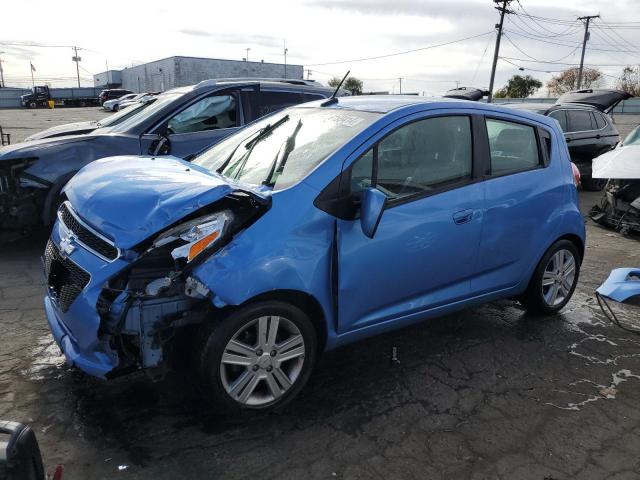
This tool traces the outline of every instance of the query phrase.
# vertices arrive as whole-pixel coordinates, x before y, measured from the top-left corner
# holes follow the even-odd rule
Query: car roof
[[[198,90],[208,88],[214,89],[222,87],[232,87],[238,85],[257,84],[268,89],[282,89],[313,93],[314,92],[332,93],[335,89],[310,80],[290,79],[283,79],[243,78],[237,79],[215,79],[205,80],[194,85],[173,88],[162,93],[183,94]],[[348,91],[341,89],[340,96],[351,95]]]
[[[401,115],[415,113],[426,110],[466,109],[483,111],[483,113],[492,112],[518,117],[554,128],[557,122],[553,119],[540,114],[525,110],[518,110],[497,104],[441,97],[426,97],[406,95],[364,95],[362,96],[350,96],[337,98],[330,105],[322,106],[327,100],[319,100],[295,106],[291,108],[325,108],[360,111],[384,114],[392,113]]]
[[[500,104],[506,106],[509,108],[548,113],[549,111],[561,109],[568,109],[589,110],[598,111],[598,109],[591,105],[576,103],[547,103],[541,102],[537,103],[521,102],[508,102]]]

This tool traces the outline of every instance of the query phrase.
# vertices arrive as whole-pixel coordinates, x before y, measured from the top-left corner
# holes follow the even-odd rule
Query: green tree
[[[548,90],[551,95],[560,95],[569,91],[576,90],[578,87],[578,79],[579,69],[576,67],[572,67],[551,78],[546,85]],[[586,67],[583,70],[582,82],[580,88],[597,88],[602,82],[602,74],[599,69]]]
[[[529,96],[535,92],[538,88],[542,87],[542,82],[528,75],[524,76],[514,75],[508,81],[506,85],[495,93],[494,98],[524,98]]]
[[[363,90],[363,82],[355,77],[348,77],[344,83],[342,88],[346,89],[353,95],[361,95]],[[342,79],[334,76],[333,78],[329,80],[328,85],[333,88],[337,87]]]

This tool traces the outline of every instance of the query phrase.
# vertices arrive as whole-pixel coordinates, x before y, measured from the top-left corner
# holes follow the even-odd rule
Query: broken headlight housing
[[[196,218],[172,228],[165,232],[154,240],[153,249],[176,241],[177,246],[171,250],[171,254],[174,260],[182,259],[189,262],[206,250],[220,241],[224,236],[234,217],[230,211],[226,210],[220,212]]]

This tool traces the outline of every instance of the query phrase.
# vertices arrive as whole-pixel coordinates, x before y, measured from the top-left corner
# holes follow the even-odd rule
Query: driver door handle
[[[453,219],[455,224],[457,225],[461,225],[467,223],[471,221],[473,217],[473,210],[471,209],[467,209],[454,213],[453,215]]]

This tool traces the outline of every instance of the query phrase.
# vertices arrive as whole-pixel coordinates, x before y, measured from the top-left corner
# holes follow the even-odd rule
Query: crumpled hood
[[[77,214],[96,229],[112,239],[118,247],[125,249],[132,247],[191,213],[222,198],[234,190],[247,190],[246,186],[235,184],[198,166],[174,157],[120,156],[106,158],[93,162],[78,172],[66,186],[64,191]]]
[[[98,129],[98,122],[94,121],[85,121],[83,122],[77,122],[65,124],[53,127],[47,129],[29,136],[25,141],[30,141],[48,138],[55,136],[70,135],[79,134],[80,132],[84,133]]]

